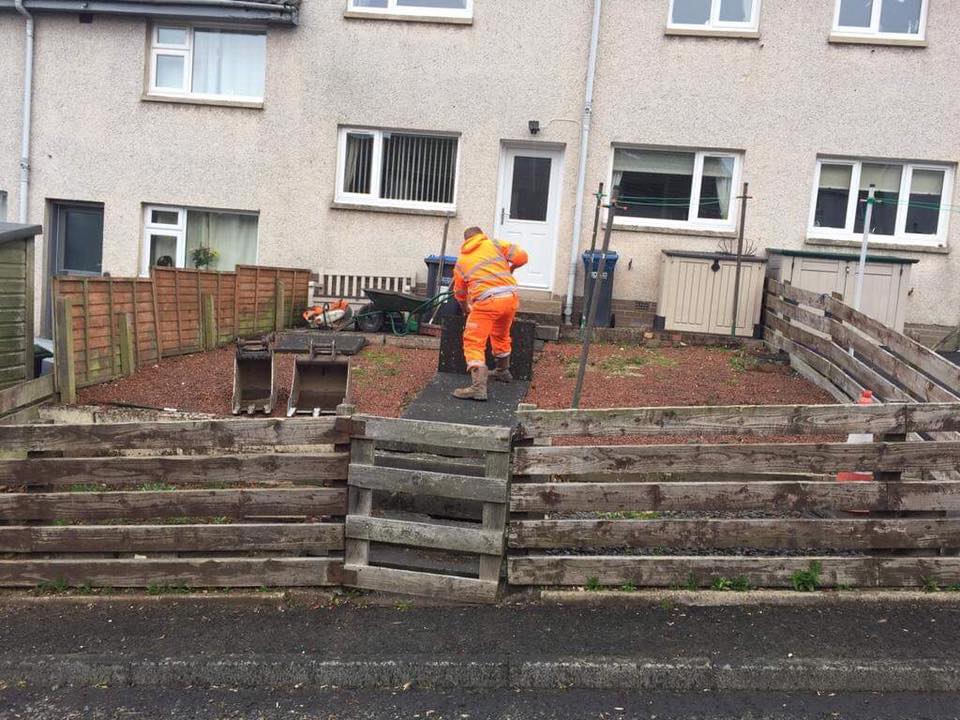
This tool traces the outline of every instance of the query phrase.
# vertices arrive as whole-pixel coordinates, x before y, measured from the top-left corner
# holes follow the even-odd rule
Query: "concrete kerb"
[[[833,590],[808,593],[786,590],[754,590],[742,592],[667,590],[654,590],[624,591],[542,590],[540,594],[540,601],[545,604],[603,606],[644,605],[668,603],[680,606],[698,607],[755,606],[814,606],[818,605],[899,603],[960,604],[960,592],[928,592],[912,590]]]
[[[383,660],[339,660],[297,655],[258,655],[192,659],[167,658],[126,660],[110,657],[75,655],[26,658],[0,657],[0,687],[17,684],[32,687],[171,687],[408,689],[412,687],[440,689],[501,689],[534,690],[575,688],[614,690],[654,690],[665,692],[741,691],[773,692],[960,692],[960,664],[940,661],[781,659],[753,659],[740,664],[717,664],[706,658],[691,658],[662,662],[641,658],[562,658],[536,661],[502,658],[442,660],[415,657]]]

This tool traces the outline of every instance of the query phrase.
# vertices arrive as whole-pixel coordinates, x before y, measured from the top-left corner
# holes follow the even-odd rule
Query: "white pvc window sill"
[[[660,234],[690,236],[696,236],[708,238],[736,238],[738,233],[735,229],[716,227],[690,225],[686,226],[667,226],[639,223],[625,222],[618,220],[614,220],[613,229],[618,231],[637,232],[652,234]]]
[[[343,13],[345,18],[350,18],[372,20],[383,20],[407,22],[433,23],[463,25],[473,25],[473,16],[460,16],[416,14],[389,11],[347,10]]]
[[[927,244],[899,241],[895,238],[890,241],[878,239],[883,236],[871,236],[869,240],[869,247],[879,249],[903,252],[938,254],[945,255],[950,253],[949,247],[943,244],[933,243]],[[812,245],[846,248],[860,248],[863,240],[833,238],[818,236],[807,236],[806,243]]]
[[[667,26],[664,35],[673,36],[708,37],[721,38],[744,39],[760,39],[760,34],[759,30],[747,28],[742,29],[726,28],[713,28],[705,27],[701,28],[693,27],[675,27]]]
[[[264,105],[263,100],[237,100],[226,98],[216,98],[186,95],[169,95],[150,93],[146,93],[141,96],[142,101],[152,102],[199,105],[229,107],[252,109],[263,109]]]
[[[916,47],[920,48],[929,46],[925,38],[911,38],[896,36],[887,36],[879,34],[851,34],[834,32],[829,35],[829,42],[835,44],[858,44],[888,46],[903,47]]]
[[[332,202],[331,208],[341,210],[363,211],[398,214],[441,217],[455,217],[457,213],[455,208],[444,209],[427,207],[423,208],[404,206],[397,206],[369,203],[341,201]]]

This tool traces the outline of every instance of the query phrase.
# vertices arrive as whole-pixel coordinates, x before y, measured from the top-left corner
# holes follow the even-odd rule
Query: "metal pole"
[[[604,183],[600,182],[596,197],[596,208],[590,248],[590,253],[591,261],[596,248],[596,243],[600,224],[600,220],[603,204],[603,199]],[[585,291],[585,295],[586,304],[583,311],[580,324],[582,330],[587,316],[590,312],[592,293],[588,298]],[[591,276],[588,271],[585,276],[585,290],[587,286],[586,280]]]
[[[589,143],[593,112],[594,90],[601,25],[602,7],[602,0],[594,0],[594,8],[589,48],[583,114],[581,125],[580,147],[578,162],[576,200],[573,231],[569,261],[564,316],[566,324],[572,324],[572,309],[582,229],[584,198],[589,150]]]
[[[739,307],[739,297],[741,281],[743,246],[746,213],[749,184],[744,182],[742,194],[739,198],[741,202],[738,235],[733,300],[732,317],[730,334],[732,338],[736,338],[736,332]]]
[[[855,288],[854,305],[854,309],[859,311],[861,307],[865,270],[872,219],[875,197],[876,188],[874,184],[869,185],[868,196],[866,200],[867,205],[865,214],[864,229],[859,259],[857,279]]]
[[[589,355],[593,328],[596,317],[600,291],[605,279],[605,268],[608,251],[617,208],[617,197],[619,193],[619,188],[614,188],[608,208],[604,237],[600,256],[598,277],[594,281],[590,301],[589,310],[584,331],[584,335],[575,388],[571,407],[575,409],[579,407],[586,366]]]
[[[446,218],[444,226],[442,243],[437,279],[431,293],[434,297],[438,295],[443,284],[443,276],[446,250],[447,244],[450,219]]]
[[[866,206],[864,224],[864,229],[860,253],[855,287],[854,302],[853,306],[855,310],[859,311],[861,307],[865,270],[872,220],[876,188],[875,184],[870,184],[866,201]],[[848,348],[849,355],[854,357],[855,353],[853,346]]]

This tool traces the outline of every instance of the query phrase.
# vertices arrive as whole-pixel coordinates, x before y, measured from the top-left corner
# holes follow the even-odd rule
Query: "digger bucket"
[[[233,414],[262,412],[272,414],[276,399],[276,387],[274,353],[266,342],[252,342],[238,345],[235,360],[233,399]]]
[[[348,357],[334,355],[325,357],[319,356],[297,357],[287,412],[288,417],[300,414],[311,415],[315,417],[324,414],[335,414],[338,405],[343,404],[348,393],[350,378],[350,361]]]

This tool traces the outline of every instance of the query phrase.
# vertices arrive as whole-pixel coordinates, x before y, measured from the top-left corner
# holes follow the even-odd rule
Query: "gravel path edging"
[[[960,663],[937,661],[911,661],[864,659],[844,660],[757,658],[734,664],[716,664],[705,658],[682,658],[668,662],[629,657],[514,660],[507,658],[440,660],[416,657],[378,660],[331,660],[301,655],[254,655],[196,658],[126,658],[81,655],[61,656],[0,657],[0,685],[57,688],[68,686],[107,687],[167,687],[408,689],[412,687],[440,689],[492,689],[539,690],[569,688],[679,692],[727,691],[764,692],[960,692]]]

